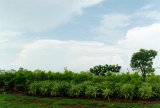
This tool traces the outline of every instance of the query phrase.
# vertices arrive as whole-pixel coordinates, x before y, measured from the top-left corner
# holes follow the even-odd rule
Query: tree
[[[139,52],[134,53],[132,56],[131,60],[131,64],[130,64],[133,70],[136,70],[141,73],[144,81],[145,81],[146,76],[155,71],[156,70],[152,67],[153,63],[153,59],[157,56],[157,51],[153,50],[150,50],[140,49]]]
[[[90,68],[90,72],[95,75],[98,75],[105,76],[106,72],[114,72],[118,73],[120,71],[121,67],[122,66],[116,65],[107,65],[107,64],[103,66],[101,65],[95,66],[92,68]]]

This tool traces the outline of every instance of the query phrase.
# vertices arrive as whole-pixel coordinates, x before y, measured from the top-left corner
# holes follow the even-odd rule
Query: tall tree
[[[153,59],[157,56],[157,51],[153,50],[150,50],[140,49],[139,52],[134,53],[132,56],[131,60],[131,64],[130,64],[133,70],[136,70],[141,73],[144,81],[145,81],[147,75],[155,71],[156,70],[152,67],[153,63]]]

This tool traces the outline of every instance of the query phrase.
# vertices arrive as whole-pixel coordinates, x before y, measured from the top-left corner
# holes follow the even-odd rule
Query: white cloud
[[[124,28],[126,28],[130,23],[130,17],[128,15],[122,14],[112,14],[108,15],[105,15],[100,23],[101,24],[97,27],[95,29],[98,35],[98,36],[95,37],[95,40],[105,41],[109,42],[106,40],[112,41],[112,42],[116,39],[114,38],[120,37],[120,38],[125,35]]]
[[[8,47],[8,46],[12,44],[13,47],[15,42],[16,43],[18,39],[22,38],[23,36],[22,37],[23,33],[24,32],[12,31],[0,31],[0,42],[1,46],[0,44],[0,49],[4,49]]]
[[[23,32],[13,31],[0,31],[0,40],[6,40],[7,41],[13,39],[18,38],[23,35]]]
[[[157,20],[155,21],[160,20],[160,10],[154,9],[156,5],[154,4],[149,4],[147,5],[146,5],[140,9],[137,10],[133,15],[139,16],[145,18],[143,17],[154,20]]]
[[[40,69],[62,71],[64,67],[68,66],[68,69],[76,71],[86,70],[95,65],[102,64],[120,64],[123,68],[124,71],[127,71],[127,68],[129,68],[130,59],[132,54],[142,48],[149,49],[153,49],[159,51],[160,51],[160,47],[158,46],[160,41],[160,24],[154,24],[146,26],[134,28],[128,31],[125,38],[117,42],[119,43],[112,45],[103,44],[105,43],[86,41],[75,41],[47,40],[38,40],[25,46],[24,48],[19,55],[19,56],[10,66],[10,68],[17,67],[22,67],[30,69]],[[160,55],[156,57],[156,58],[154,66],[157,67],[160,65]]]
[[[1,54],[0,59],[4,62],[1,62],[0,66],[2,67],[7,64],[11,62],[17,57],[17,53],[19,53],[24,45],[30,41],[32,41],[36,38],[33,39],[33,34],[31,33],[35,33],[35,31],[41,32],[47,30],[54,29],[59,26],[69,21],[73,21],[70,19],[76,15],[80,15],[83,14],[84,9],[98,4],[103,2],[105,0],[16,0],[12,1],[6,0],[0,0],[0,48]]]
[[[158,23],[160,20],[160,12],[157,8],[156,10],[156,4],[148,4],[144,6],[132,13],[126,14],[116,14],[118,13],[108,14],[104,15],[101,21],[100,20],[100,24],[95,27],[94,27],[93,31],[97,33],[97,35],[92,39],[96,40],[109,43],[116,43],[119,39],[124,38],[128,30],[133,28],[137,26],[145,26],[149,24],[156,23]]]
[[[119,49],[113,46],[108,46],[102,43],[95,42],[75,41],[70,41],[50,40],[37,40],[39,41],[35,41],[35,42],[25,46],[25,47],[20,54],[18,59],[12,64],[12,66],[21,67],[21,66],[25,68],[32,69],[44,69],[49,70],[49,69],[58,71],[59,70],[63,71],[63,68],[67,66],[70,69],[75,71],[86,70],[87,70],[92,66],[100,64],[105,64],[109,63],[114,64],[119,64],[119,62],[122,66],[123,60],[120,59],[120,61],[119,60],[115,61],[115,58],[120,58],[119,56],[119,54],[123,52]]]
[[[84,8],[86,8],[100,3],[104,0],[16,0],[12,1],[4,0],[0,0],[0,29],[3,30],[15,30],[22,31],[41,31],[51,29],[53,29],[58,26],[70,20],[70,18],[76,14],[82,13]]]
[[[149,10],[155,7],[155,4],[148,4],[144,6],[139,9],[143,11],[145,10]]]
[[[115,29],[128,26],[129,24],[128,20],[129,22],[129,16],[121,14],[112,14],[110,15],[106,15],[104,16],[102,21],[101,22],[101,23],[104,28]]]
[[[160,31],[160,24],[156,23],[158,24],[154,24],[147,26],[141,27],[137,27],[130,30],[128,32],[125,38],[126,39],[124,39],[120,41],[119,40],[119,45],[123,46],[129,49],[131,48],[132,49],[147,48],[153,49],[160,50],[160,47],[158,45],[160,41],[160,35],[159,37]]]
[[[1,31],[0,34],[0,38],[9,37],[17,36],[22,35],[22,32],[12,31]]]

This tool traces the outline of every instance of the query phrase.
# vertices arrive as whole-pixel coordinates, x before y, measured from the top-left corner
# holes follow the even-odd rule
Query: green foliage
[[[51,94],[50,92],[51,96],[65,96],[69,93],[66,92],[70,89],[70,84],[67,82],[59,82],[55,81],[57,82],[53,82],[53,84],[51,88]]]
[[[106,79],[106,77],[102,76],[94,76],[93,79],[94,84],[95,83],[99,83],[105,81]]]
[[[60,91],[62,86],[60,82],[54,82],[52,87],[51,88],[51,96],[59,96],[60,95]]]
[[[130,84],[123,84],[120,88],[120,95],[124,97],[126,99],[133,99],[133,98],[135,94],[135,89],[134,85]]]
[[[154,83],[152,86],[152,88],[156,96],[160,96],[160,83]]]
[[[106,88],[102,90],[102,94],[104,98],[108,98],[108,100],[111,95],[112,97],[113,91],[111,89],[107,88]]]
[[[146,76],[151,73],[154,72],[154,68],[152,67],[153,63],[153,59],[157,56],[157,51],[153,50],[150,50],[140,49],[139,52],[134,53],[132,56],[131,60],[131,64],[130,64],[133,70],[137,70],[138,71],[142,74],[143,78],[144,82],[146,77]]]
[[[39,86],[36,86],[40,88],[38,88],[40,95],[45,96],[49,96],[51,91],[51,88],[53,84],[49,81],[42,81],[41,83],[39,82],[40,83]]]
[[[3,73],[5,74],[4,77],[4,88],[6,91],[10,90],[14,90],[13,89],[15,85],[14,84],[15,80],[14,77],[15,79],[15,74],[10,72],[5,72],[7,73]]]
[[[2,89],[4,85],[4,73],[1,73],[0,71],[0,89]]]
[[[31,95],[35,96],[36,95],[40,94],[40,88],[42,85],[42,83],[41,82],[37,83],[39,82],[34,82],[30,84],[28,93]]]
[[[90,68],[90,72],[95,75],[99,75],[106,76],[104,75],[108,72],[114,72],[118,73],[120,71],[121,67],[122,66],[116,65],[107,65],[107,64],[103,66],[101,65],[95,66],[92,68]]]
[[[35,80],[40,81],[48,80],[47,79],[47,73],[46,75],[45,71],[37,70],[34,71]]]
[[[69,90],[69,93],[68,93],[70,97],[78,97],[83,96],[84,91],[84,87],[83,84],[73,84],[72,82],[71,87]]]
[[[91,81],[93,79],[93,75],[89,72],[81,72],[79,73],[75,73],[74,75],[74,79],[73,77],[74,82],[79,83],[81,83],[85,81]]]
[[[20,69],[20,70],[13,72],[8,72],[0,73],[0,90],[7,92],[19,92],[28,93],[29,95],[44,96],[50,96],[71,97],[75,97],[102,98],[111,98],[140,99],[148,99],[156,97],[160,97],[160,76],[152,74],[153,75],[148,75],[146,78],[146,83],[144,83],[142,79],[143,79],[142,76],[137,73],[137,72],[132,74],[128,73],[124,73],[118,74],[110,72],[106,72],[106,76],[95,76],[88,72],[74,73],[70,71],[66,71],[63,73],[58,72],[56,73],[50,71],[48,72],[37,70],[33,72],[24,69]]]
[[[160,96],[160,76],[158,75],[151,75],[153,76],[149,76],[146,78],[146,82],[150,84],[151,86],[152,84],[152,88],[156,96]]]
[[[98,94],[98,90],[99,88],[95,86],[91,85],[87,86],[85,90],[85,94],[87,97],[96,98],[99,93]]]
[[[140,87],[138,91],[139,95],[140,98],[143,99],[149,99],[153,97],[154,97],[155,94],[153,90],[152,91],[152,86],[148,83],[143,84],[141,87]]]
[[[18,91],[25,91],[26,88],[26,84],[25,86],[26,82],[26,78],[25,75],[21,72],[16,72],[15,75],[15,89]]]

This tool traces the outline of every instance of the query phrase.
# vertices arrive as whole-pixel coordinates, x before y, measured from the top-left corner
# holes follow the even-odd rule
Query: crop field
[[[120,74],[108,72],[106,76],[95,76],[88,72],[75,73],[70,71],[66,71],[62,73],[58,72],[47,72],[39,70],[31,71],[23,69],[25,70],[20,70],[13,72],[4,72],[0,73],[0,108],[159,108],[160,106],[159,102],[160,92],[160,76],[154,74],[146,77],[146,81],[144,83],[142,76],[137,73],[129,74],[131,73],[126,73]],[[124,100],[123,102],[120,100]]]

